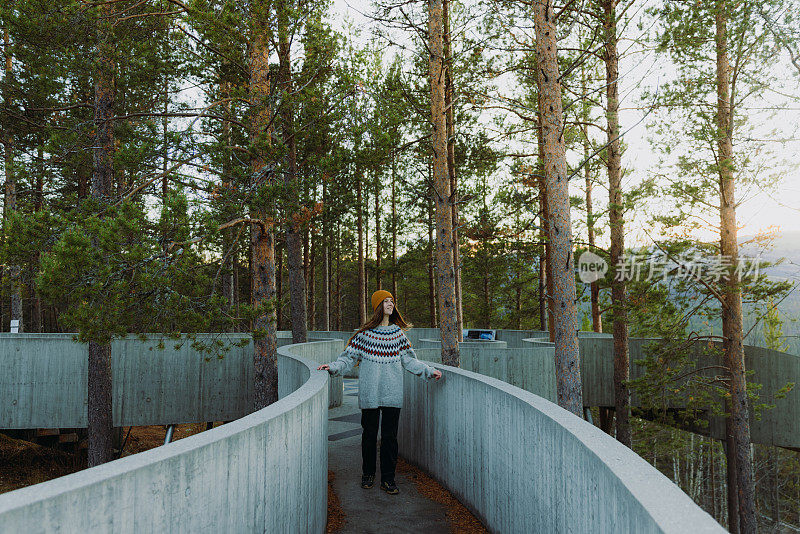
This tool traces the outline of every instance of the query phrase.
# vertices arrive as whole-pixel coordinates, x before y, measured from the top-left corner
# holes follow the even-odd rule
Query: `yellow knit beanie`
[[[371,298],[371,302],[372,306],[374,312],[377,308],[386,298],[393,297],[391,293],[385,290],[379,290],[374,292]]]

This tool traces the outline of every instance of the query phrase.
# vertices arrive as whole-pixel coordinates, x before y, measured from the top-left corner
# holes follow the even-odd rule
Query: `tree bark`
[[[534,9],[541,123],[544,146],[544,171],[548,204],[551,213],[548,222],[553,250],[553,295],[555,330],[555,349],[558,404],[579,417],[583,417],[583,408],[578,341],[578,329],[572,236],[563,131],[562,94],[557,58],[557,40],[551,0],[535,3]]]
[[[331,309],[330,305],[331,279],[330,256],[330,229],[328,223],[327,217],[329,213],[328,203],[327,180],[323,180],[323,206],[322,227],[323,249],[323,313],[323,331],[329,331],[331,326]]]
[[[334,328],[337,330],[343,330],[342,320],[341,299],[341,232],[340,223],[337,219],[337,231],[336,248],[337,252],[336,257],[336,272],[335,295],[335,319]]]
[[[392,211],[392,293],[397,299],[397,220],[396,197],[396,155],[392,162],[392,197],[391,201]]]
[[[455,161],[455,142],[453,101],[454,97],[454,89],[452,67],[451,36],[449,10],[449,0],[443,0],[443,22],[444,26],[443,41],[443,48],[445,67],[445,98],[447,145],[447,164],[453,201],[452,210],[453,257],[455,282],[455,293],[457,313],[457,340],[462,341],[463,321],[460,254],[458,232],[457,176]]]
[[[235,233],[235,228],[227,228],[223,230],[222,271],[222,287],[223,297],[227,300],[229,310],[234,307],[234,283],[235,251],[234,247],[238,247],[238,243],[234,243]],[[231,128],[231,102],[227,101],[223,106],[222,137],[226,147],[223,153],[222,182],[223,197],[226,203],[222,208],[225,215],[224,220],[233,213],[227,206],[227,196],[232,184],[232,164],[230,150],[232,145]],[[224,81],[221,85],[221,96],[226,99],[230,98],[230,82]],[[166,171],[167,167],[166,152],[166,137],[165,137],[164,172],[164,195],[167,195],[167,184]],[[165,123],[165,136],[166,136],[166,121]]]
[[[169,108],[169,94],[167,78],[165,76],[163,88],[163,111],[164,115],[162,118],[162,184],[162,202],[166,200],[168,194],[169,186],[168,176],[167,172],[168,168],[168,128],[169,120],[168,116]],[[223,121],[223,137],[225,140],[225,131],[226,121]],[[223,94],[226,92],[223,88]]]
[[[356,210],[357,220],[358,248],[358,291],[359,313],[359,326],[366,323],[367,312],[366,309],[365,264],[364,251],[364,228],[363,219],[362,176],[360,172],[356,172],[356,200],[357,206]]]
[[[594,251],[595,240],[594,219],[592,201],[592,193],[591,170],[589,165],[585,165],[584,170],[585,174],[586,204],[587,220],[588,242],[590,246],[590,250]],[[602,332],[602,321],[599,304],[599,283],[595,281],[590,284],[590,294],[592,325],[593,332]],[[588,125],[583,125],[584,137],[584,158],[589,158],[591,154],[590,146],[588,136]],[[586,92],[586,88],[584,84],[584,93]]]
[[[445,99],[445,72],[443,42],[443,9],[442,0],[429,0],[429,43],[430,55],[429,70],[431,93],[431,108],[434,198],[436,209],[436,240],[438,305],[443,364],[459,367],[459,356],[457,328],[458,324],[454,266],[453,215],[453,200],[447,162],[447,133]]]
[[[277,325],[277,330],[284,330],[283,317],[283,282],[282,284],[283,276],[283,249],[276,239],[274,247],[275,248],[276,266],[276,284],[277,288],[276,301]]]
[[[724,443],[725,447],[726,462],[727,494],[728,529],[731,534],[739,534],[740,530],[739,525],[739,509],[736,471],[736,441],[733,432],[733,425],[730,417],[726,417],[726,439]],[[726,402],[726,411],[730,412],[730,401]]]
[[[315,297],[316,277],[316,268],[315,268],[318,245],[318,241],[314,239],[313,233],[309,230],[308,234],[309,244],[308,278],[307,292],[308,296],[308,328],[315,331],[316,317],[316,301]]]
[[[38,289],[35,283],[35,278],[38,266],[41,260],[41,252],[37,250],[34,264],[31,265],[30,272],[32,301],[31,320],[34,326],[34,330],[39,333],[43,332],[43,319],[41,301]],[[38,171],[35,183],[35,198],[34,209],[37,213],[43,209],[44,197],[43,191],[45,170],[43,147],[41,143],[37,146],[38,158]]]
[[[376,228],[375,232],[376,252],[376,270],[375,274],[376,282],[376,290],[382,289],[381,262],[381,234],[380,211],[380,181],[378,173],[376,172],[374,177],[375,181],[375,199],[375,222]]]
[[[430,324],[431,329],[438,327],[436,308],[435,281],[435,272],[434,268],[435,260],[434,225],[433,210],[432,201],[428,201],[428,242],[429,246],[428,261],[428,296]]]
[[[616,8],[617,0],[604,0],[605,51],[604,56],[606,70],[607,130],[607,168],[609,184],[609,216],[611,245],[610,250],[610,264],[614,269],[624,255],[624,215],[622,198],[621,171],[621,150],[619,138],[618,57]],[[632,444],[630,424],[630,393],[626,383],[629,379],[628,326],[626,303],[626,286],[624,280],[619,280],[614,276],[611,283],[613,318],[614,356],[614,382],[616,429],[617,440],[630,448]]]
[[[308,327],[314,329],[311,326],[312,322],[310,312],[311,289],[310,280],[310,232],[308,228],[306,228],[301,232],[302,252],[302,268],[303,278],[306,289],[306,294],[305,307],[307,315],[306,316],[306,323]]]
[[[16,173],[14,168],[13,153],[13,138],[10,132],[6,131],[3,139],[4,151],[5,192],[4,219],[17,210]],[[18,321],[18,332],[25,332],[24,328],[22,304],[22,284],[21,280],[22,268],[17,265],[9,265],[8,270],[11,288],[10,303],[11,314],[10,319]],[[7,26],[4,30],[4,42],[6,54],[5,71],[5,77],[6,85],[4,97],[4,104],[10,110],[12,98],[12,90],[10,86],[13,76],[13,64],[9,32]]]
[[[254,321],[254,331],[261,333],[263,337],[254,337],[254,410],[258,410],[278,400],[277,340],[277,318],[275,300],[276,290],[275,267],[275,239],[273,226],[253,224],[251,228],[251,298],[253,306],[264,306],[263,310]],[[269,95],[270,91],[269,38],[269,2],[264,0],[255,0],[250,6],[251,29],[249,87],[251,118],[249,126],[250,141],[254,148],[250,164],[254,191],[270,187],[274,179],[267,179],[264,172],[266,147],[270,144],[270,132],[268,128],[270,117]],[[270,205],[251,205],[251,218],[263,220],[274,213],[274,207]]]
[[[547,189],[544,171],[545,165],[543,130],[541,126],[542,122],[541,92],[540,90],[538,95],[539,103],[539,126],[537,130],[537,134],[539,161],[539,178],[538,182],[540,199],[540,231],[544,245],[544,278],[546,293],[544,300],[547,311],[547,326],[550,343],[555,341],[555,325],[553,303],[553,268],[552,245],[550,233],[550,212],[547,195]],[[537,72],[537,80],[540,75]]]
[[[302,242],[299,225],[295,217],[299,207],[296,202],[300,192],[297,177],[297,159],[292,90],[292,80],[290,60],[290,49],[288,31],[288,8],[285,0],[277,2],[278,14],[278,48],[280,88],[282,93],[281,104],[281,121],[283,142],[287,151],[288,167],[284,175],[286,211],[287,216],[286,233],[287,263],[289,278],[293,343],[304,343],[307,339],[306,306],[306,291],[303,273]]]
[[[732,113],[730,71],[727,43],[727,0],[715,0],[715,35],[717,90],[717,141],[720,182],[721,255],[734,267],[724,279],[722,314],[725,359],[731,375],[730,386],[730,416],[735,449],[737,493],[739,509],[739,526],[741,534],[749,534],[757,530],[755,510],[752,466],[749,455],[750,447],[750,432],[743,343],[743,328],[742,305],[739,271],[735,268],[738,264],[738,249],[732,141]]]
[[[103,4],[98,7],[96,56],[94,121],[95,131],[92,184],[91,193],[93,198],[101,204],[108,204],[112,193],[114,173],[113,157],[114,145],[114,129],[115,73],[116,69],[113,24],[115,16],[113,4]],[[88,349],[88,467],[99,465],[113,459],[112,383],[111,344],[90,341]]]
[[[542,245],[542,251],[539,255],[538,289],[538,300],[539,306],[538,310],[539,314],[539,330],[547,330],[547,311],[545,289],[546,285],[545,262],[544,245]],[[540,211],[541,209],[541,200],[540,202]],[[540,231],[540,235],[544,234]],[[542,241],[545,241],[542,236]]]

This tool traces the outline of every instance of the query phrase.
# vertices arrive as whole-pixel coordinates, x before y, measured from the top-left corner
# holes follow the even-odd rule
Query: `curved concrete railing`
[[[144,341],[133,335],[112,341],[113,419],[115,426],[130,426],[236,420],[251,411],[253,392],[253,344],[249,334],[201,334],[198,339],[208,342],[220,337],[224,342],[245,342],[241,347],[232,346],[222,357],[198,353],[189,340],[182,343],[151,335]],[[88,354],[87,345],[73,341],[72,334],[3,334],[0,338],[0,428],[79,428],[87,426],[87,388]],[[315,343],[314,356],[316,361],[326,363],[336,358],[342,351],[342,340],[333,339]],[[331,406],[342,405],[342,378],[334,378],[330,381],[329,396]],[[286,345],[290,339],[279,334],[279,345]],[[163,340],[164,348],[157,348]]]
[[[459,347],[459,350],[466,350],[480,348],[507,348],[507,344],[505,341],[497,340],[466,340],[458,343]],[[441,342],[439,339],[421,338],[415,346],[422,348],[437,348],[441,349]]]
[[[324,532],[327,514],[327,457],[328,373],[316,370],[318,363],[303,356],[315,353],[325,354],[324,342],[285,346],[278,349],[279,385],[281,400],[263,409],[232,422],[154,449],[50,481],[0,495],[0,529],[4,532],[313,532]]]
[[[405,373],[404,404],[400,420],[399,442],[401,455],[429,472],[475,513],[491,531],[503,533],[558,532],[725,532],[720,525],[666,477],[636,454],[597,428],[550,402],[502,381],[452,367],[438,365],[445,373],[441,382],[427,382]]]
[[[504,381],[554,402],[556,401],[556,383],[554,353],[554,345],[550,343],[525,343],[523,347],[504,348],[505,342],[500,345],[490,342],[468,342],[459,344],[460,354],[460,368]],[[441,346],[439,342],[431,343],[435,346],[414,349],[418,358],[432,362],[441,363]]]

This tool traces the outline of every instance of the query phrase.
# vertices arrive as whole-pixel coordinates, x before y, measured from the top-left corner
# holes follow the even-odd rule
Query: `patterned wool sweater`
[[[329,373],[334,376],[345,373],[360,360],[359,377],[359,409],[370,409],[382,406],[389,407],[403,407],[403,368],[415,375],[430,379],[436,369],[417,359],[413,349],[404,333],[399,326],[392,324],[387,326],[380,326],[358,333],[351,341],[337,360],[329,364]]]

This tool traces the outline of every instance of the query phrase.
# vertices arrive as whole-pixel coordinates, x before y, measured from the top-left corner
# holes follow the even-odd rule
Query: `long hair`
[[[349,345],[353,338],[361,332],[374,328],[382,322],[384,315],[383,304],[382,302],[375,310],[372,317],[367,322],[360,326],[358,330],[349,338],[346,345]],[[395,306],[389,318],[389,324],[395,324],[405,331],[413,327],[413,323],[407,323],[399,312]]]

